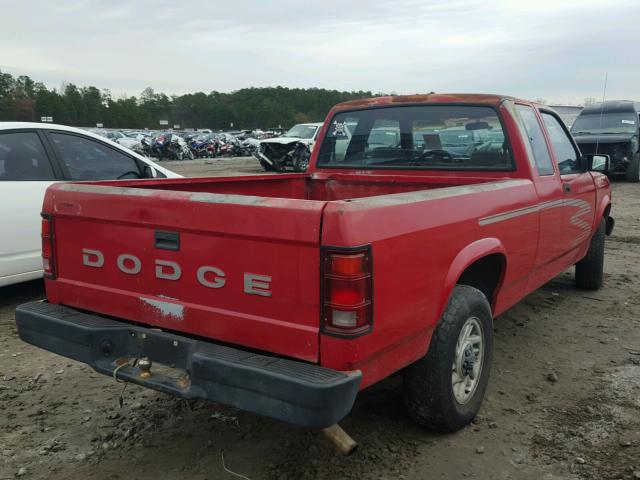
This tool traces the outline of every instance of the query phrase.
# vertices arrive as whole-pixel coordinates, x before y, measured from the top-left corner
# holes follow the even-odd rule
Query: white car
[[[0,287],[41,277],[42,271],[40,230],[41,222],[40,214],[45,191],[53,182],[70,181],[145,178],[176,178],[181,176],[162,167],[122,146],[98,135],[82,130],[61,125],[17,122],[0,122]]]
[[[281,136],[260,141],[259,147],[255,154],[261,165],[267,171],[284,171],[289,167],[298,172],[305,171],[307,167],[309,154],[312,150],[321,127],[324,123],[309,123],[307,124],[297,124]],[[301,152],[300,147],[306,147]]]

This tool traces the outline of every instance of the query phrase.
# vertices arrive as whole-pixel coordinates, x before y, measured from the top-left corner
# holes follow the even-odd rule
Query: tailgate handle
[[[155,231],[154,235],[155,239],[155,248],[159,249],[176,251],[180,251],[180,237],[178,232]]]

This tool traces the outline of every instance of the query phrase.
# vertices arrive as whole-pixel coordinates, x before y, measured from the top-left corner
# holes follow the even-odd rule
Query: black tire
[[[603,277],[605,246],[605,240],[606,220],[602,219],[594,236],[592,237],[589,249],[585,257],[576,264],[575,269],[575,278],[576,284],[579,288],[587,290],[597,290],[601,288],[603,284]]]
[[[440,432],[455,432],[471,422],[480,409],[488,383],[493,355],[493,320],[490,306],[485,296],[476,288],[464,285],[456,285],[440,322],[433,335],[429,349],[426,355],[405,370],[403,387],[405,403],[411,418],[418,424]],[[476,385],[466,402],[460,404],[454,395],[452,373],[459,336],[463,327],[471,318],[475,318],[481,327],[483,340],[482,361]]]
[[[310,156],[310,152],[307,146],[303,145],[301,148],[297,148],[293,160],[293,171],[298,173],[302,173],[306,172],[309,164]]]
[[[635,183],[640,182],[640,154],[634,154],[627,167],[626,178],[627,182],[633,182]]]

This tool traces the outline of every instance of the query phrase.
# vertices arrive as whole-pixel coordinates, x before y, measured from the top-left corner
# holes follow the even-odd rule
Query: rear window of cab
[[[453,170],[514,170],[514,161],[496,109],[484,106],[440,105],[415,105],[377,108],[340,112],[333,117],[321,145],[317,164],[318,168],[416,169]]]

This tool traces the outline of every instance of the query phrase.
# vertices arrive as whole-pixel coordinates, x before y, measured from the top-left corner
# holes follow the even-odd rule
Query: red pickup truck
[[[397,372],[402,373],[407,410],[418,423],[440,431],[455,431],[471,421],[479,409],[488,383],[493,347],[492,319],[574,264],[578,288],[598,289],[603,281],[604,237],[612,231],[610,183],[604,174],[610,158],[600,155],[582,156],[560,118],[547,107],[504,96],[433,94],[385,97],[343,103],[332,109],[323,125],[307,173],[245,177],[144,180],[55,184],[47,190],[42,213],[42,237],[47,300],[19,306],[16,315],[20,336],[26,342],[85,363],[102,373],[186,398],[205,398],[303,426],[324,428],[342,419],[351,409],[357,392]]]

